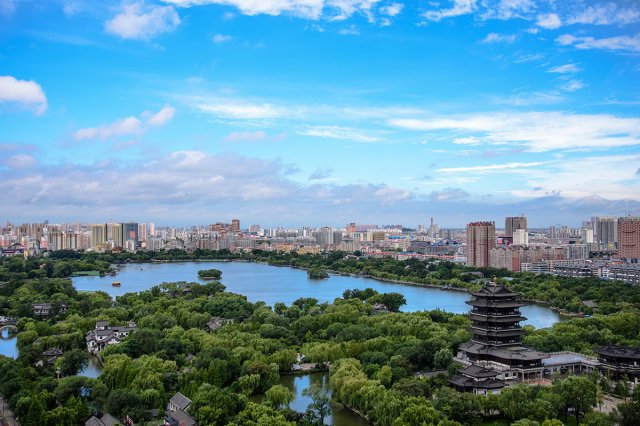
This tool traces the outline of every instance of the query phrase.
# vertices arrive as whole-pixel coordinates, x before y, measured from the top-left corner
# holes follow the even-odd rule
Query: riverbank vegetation
[[[468,340],[470,322],[466,317],[437,310],[411,313],[379,311],[376,302],[396,312],[406,302],[401,294],[379,294],[370,289],[350,289],[332,303],[319,303],[315,298],[301,298],[289,305],[277,303],[272,307],[248,301],[244,296],[226,292],[223,284],[215,281],[204,283],[165,283],[139,293],[129,293],[112,300],[105,292],[78,293],[68,279],[55,276],[60,263],[85,267],[75,262],[112,264],[116,259],[59,258],[51,259],[0,259],[0,315],[17,317],[19,359],[0,358],[0,392],[24,425],[81,425],[90,415],[108,412],[118,418],[128,414],[138,425],[150,420],[155,410],[163,411],[169,398],[178,391],[193,400],[189,413],[202,425],[319,425],[320,411],[327,415],[321,392],[314,392],[318,400],[306,413],[296,413],[286,406],[291,395],[278,386],[279,375],[291,373],[301,353],[303,362],[330,367],[333,398],[378,425],[389,426],[432,424],[444,426],[473,425],[496,418],[555,426],[551,418],[566,422],[572,415],[586,425],[633,424],[640,413],[640,393],[632,396],[613,418],[593,411],[604,386],[596,377],[557,379],[551,387],[512,387],[499,396],[487,398],[455,392],[447,386],[447,375],[460,367],[452,359],[460,344]],[[527,328],[526,343],[544,350],[576,350],[592,354],[595,347],[606,344],[640,345],[640,313],[632,303],[616,303],[620,312],[595,314],[590,318],[577,318],[543,330]],[[112,325],[124,325],[133,320],[139,328],[120,344],[111,345],[101,352],[103,371],[97,380],[74,375],[84,366],[85,334],[94,328],[96,321],[108,321]],[[354,262],[368,274],[365,265],[391,269],[400,276],[401,270],[419,270],[413,261],[406,263],[369,259]],[[56,306],[47,318],[36,317],[30,305],[36,302],[48,302]],[[424,264],[425,275],[440,271],[460,272],[456,266]],[[206,326],[211,317],[234,319],[213,331]],[[51,362],[43,353],[49,349],[61,349],[62,355]],[[266,394],[261,404],[248,401],[249,395]],[[313,256],[303,261],[322,264],[324,257]],[[433,377],[421,373],[433,370],[443,372]],[[351,260],[333,259],[334,267]],[[49,278],[46,264],[53,268]]]
[[[469,268],[463,265],[447,261],[410,259],[402,261],[388,258],[383,259],[353,256],[343,252],[330,252],[322,254],[299,254],[295,252],[273,252],[256,249],[249,252],[232,252],[226,249],[216,251],[196,249],[192,251],[172,250],[112,253],[78,252],[65,250],[46,253],[47,256],[30,258],[25,263],[21,260],[9,260],[8,265],[0,270],[0,283],[8,272],[2,272],[6,267],[11,273],[20,272],[20,278],[67,277],[74,273],[93,270],[103,274],[114,272],[118,265],[130,262],[232,260],[268,263],[275,266],[287,266],[309,270],[325,271],[402,282],[414,285],[431,286],[472,291],[478,290],[482,284],[478,271],[485,278],[506,282],[514,290],[522,294],[524,299],[547,304],[558,309],[583,315],[591,315],[595,312],[606,314],[632,307],[640,308],[640,287],[616,281],[601,280],[596,278],[574,278],[511,272],[490,268]]]

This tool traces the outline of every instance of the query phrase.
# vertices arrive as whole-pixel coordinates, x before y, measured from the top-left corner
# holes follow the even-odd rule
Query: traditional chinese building
[[[465,302],[473,307],[470,312],[472,340],[460,346],[457,360],[467,367],[451,379],[451,384],[458,389],[484,394],[492,392],[497,393],[509,380],[542,378],[544,373],[542,361],[547,355],[521,345],[523,332],[520,322],[527,319],[521,315],[519,308],[526,305],[519,300],[519,295],[501,284],[489,283],[476,293],[472,293],[472,300]]]
[[[110,326],[108,321],[97,321],[96,324],[95,329],[87,333],[86,338],[87,348],[90,353],[96,354],[104,349],[108,345],[119,343],[132,332],[137,331],[137,325],[132,321],[129,322],[127,326]]]
[[[640,380],[640,348],[625,347],[619,346],[604,346],[597,350],[600,366],[600,370],[602,374],[617,380],[623,379],[625,376],[634,383],[638,384]]]

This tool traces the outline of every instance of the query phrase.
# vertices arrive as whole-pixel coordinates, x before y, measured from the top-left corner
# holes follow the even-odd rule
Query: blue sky
[[[442,226],[463,226],[467,221],[480,219],[502,221],[504,216],[525,213],[532,225],[577,224],[594,214],[640,214],[640,6],[636,1],[470,0],[440,1],[330,0],[177,0],[125,2],[0,0],[0,216],[13,221],[134,220],[178,225],[214,222],[239,217],[244,224],[279,225],[342,225],[347,222],[420,224],[433,215]]]

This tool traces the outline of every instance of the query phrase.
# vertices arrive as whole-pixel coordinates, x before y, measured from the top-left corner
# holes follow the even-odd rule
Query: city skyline
[[[592,216],[640,215],[640,9],[634,1],[555,2],[522,0],[413,2],[378,0],[316,0],[255,2],[243,0],[183,0],[107,2],[64,1],[36,2],[0,0],[0,193],[4,194],[0,214],[13,222],[65,222],[81,216],[87,223],[142,215],[150,222],[181,226],[232,217],[265,226],[336,225],[352,222],[420,224],[435,216],[440,226],[461,228],[473,220],[503,221],[506,216],[526,215],[531,229],[560,223],[575,226]]]

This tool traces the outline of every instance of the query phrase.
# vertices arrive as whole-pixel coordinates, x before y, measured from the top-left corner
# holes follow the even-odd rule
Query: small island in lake
[[[319,268],[312,268],[307,271],[308,278],[313,279],[324,279],[329,278],[329,274],[324,270]]]
[[[219,280],[221,277],[222,273],[220,270],[216,269],[208,269],[206,270],[202,270],[198,271],[198,276],[200,279],[207,280]]]

